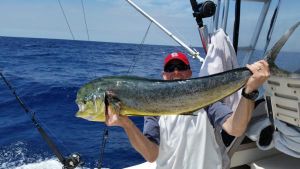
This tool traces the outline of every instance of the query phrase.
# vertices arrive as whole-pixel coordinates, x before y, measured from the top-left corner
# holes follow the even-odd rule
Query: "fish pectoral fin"
[[[121,108],[121,102],[111,102],[109,105],[110,111],[114,114],[120,114]]]
[[[111,112],[111,113],[116,114],[120,114],[121,108],[121,103],[120,99],[119,99],[114,95],[110,93],[107,93],[106,96],[106,100],[109,108]]]

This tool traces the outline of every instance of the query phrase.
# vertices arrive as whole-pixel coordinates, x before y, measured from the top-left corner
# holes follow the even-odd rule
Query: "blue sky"
[[[0,36],[29,37],[67,39],[72,39],[57,0],[0,0],[0,21],[1,25],[0,30]],[[149,25],[149,21],[136,11],[124,0],[84,0],[87,22],[90,34],[90,39],[94,41],[116,42],[129,43],[140,43]],[[189,0],[132,0],[136,3],[143,9],[160,22],[167,28],[189,45],[196,46],[201,46],[196,24],[193,18]],[[300,12],[298,11],[300,6],[300,1],[292,0],[283,0],[278,18],[274,30],[271,45],[292,25],[300,20]],[[76,40],[87,40],[87,38],[80,0],[61,0]],[[241,18],[243,26],[242,27],[240,44],[245,45],[250,39],[250,35],[254,28],[253,19],[258,17],[261,6],[250,2],[241,4],[243,10]],[[152,24],[145,43],[150,44],[157,44],[178,45],[165,34]],[[285,50],[299,51],[299,46],[300,32],[298,29],[295,34],[289,41],[284,49]],[[270,9],[266,22],[263,28],[263,32],[259,40],[258,47],[263,46],[266,32],[274,9],[277,1],[273,0]],[[228,35],[232,37],[231,32],[233,22],[232,15],[230,15]],[[233,10],[235,1],[230,0],[230,10]],[[210,24],[211,20],[205,20],[205,24]]]

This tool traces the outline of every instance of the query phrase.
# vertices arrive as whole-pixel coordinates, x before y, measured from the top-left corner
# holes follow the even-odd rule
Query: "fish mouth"
[[[103,109],[104,109],[102,100],[97,99],[93,99],[95,100],[90,100],[76,101],[78,108],[78,110],[75,116],[79,118],[81,118],[85,119],[89,121],[93,121],[104,122],[105,120],[105,115]]]
[[[80,112],[84,111],[86,106],[82,103],[78,103],[77,105],[78,105],[79,112]]]
[[[86,118],[86,116],[87,116],[85,112],[86,108],[86,105],[82,102],[77,102],[78,110],[75,116],[78,117],[82,118]]]

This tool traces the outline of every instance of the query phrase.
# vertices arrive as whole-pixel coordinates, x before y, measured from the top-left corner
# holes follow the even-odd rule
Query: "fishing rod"
[[[192,49],[178,38],[163,26],[157,21],[144,11],[138,6],[130,0],[125,0],[133,7],[144,16],[156,25],[164,32],[168,35],[180,45],[184,48],[194,57],[198,58],[200,62],[203,62],[204,60],[200,55],[200,54],[196,49]]]
[[[270,42],[274,27],[275,23],[277,19],[278,14],[281,4],[281,0],[278,0],[276,7],[276,8],[271,19],[270,26],[269,24],[269,29],[267,34],[266,43],[264,49],[264,53],[266,53],[268,46]]]
[[[9,89],[15,97],[18,102],[22,108],[30,117],[32,122],[37,129],[38,131],[49,147],[53,152],[55,155],[59,160],[62,165],[63,163],[63,169],[73,169],[83,164],[83,163],[79,154],[78,153],[74,153],[69,156],[70,157],[65,157],[62,155],[57,147],[36,119],[35,116],[35,112],[32,112],[25,104],[21,99],[16,92],[16,91],[5,77],[1,71],[0,74],[3,80]]]

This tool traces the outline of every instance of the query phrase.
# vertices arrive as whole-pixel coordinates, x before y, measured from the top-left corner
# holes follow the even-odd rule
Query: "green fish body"
[[[79,90],[76,101],[79,106],[79,112],[77,113],[77,117],[81,117],[93,121],[105,121],[105,105],[104,100],[106,92],[110,92],[114,94],[116,98],[110,98],[109,104],[116,104],[119,100],[121,103],[121,109],[120,114],[124,115],[147,116],[173,115],[186,114],[202,108],[224,98],[240,89],[245,83],[251,74],[249,70],[245,68],[241,68],[241,69],[224,72],[210,76],[185,80],[180,80],[168,81],[129,76],[121,76],[105,77],[97,79],[85,85]]]
[[[244,86],[248,79],[252,74],[248,69],[244,67],[204,77],[194,78],[186,80],[176,80],[168,81],[129,76],[115,76],[99,78],[88,83],[81,87],[77,94],[76,102],[79,108],[76,116],[91,121],[97,121],[104,122],[106,106],[108,103],[112,108],[116,108],[116,104],[121,103],[121,108],[119,112],[121,115],[144,116],[177,115],[184,114],[188,114],[205,107],[226,97],[232,94]],[[271,72],[283,72],[273,63],[280,50],[293,32],[299,26],[300,22],[298,22],[286,32],[266,55],[265,59],[269,64]]]

